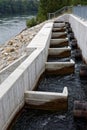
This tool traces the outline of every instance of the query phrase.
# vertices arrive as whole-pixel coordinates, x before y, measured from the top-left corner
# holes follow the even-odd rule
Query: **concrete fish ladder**
[[[58,111],[67,110],[68,106],[68,91],[67,87],[64,87],[63,91],[62,93],[50,92],[45,92],[31,91],[26,91],[25,94],[25,103],[31,108],[37,109],[50,110],[54,110]]]

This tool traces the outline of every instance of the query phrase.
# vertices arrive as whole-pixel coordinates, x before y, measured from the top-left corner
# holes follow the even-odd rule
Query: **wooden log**
[[[74,110],[73,111],[74,117],[78,117],[79,118],[83,117],[87,118],[87,102],[83,101],[74,101]]]

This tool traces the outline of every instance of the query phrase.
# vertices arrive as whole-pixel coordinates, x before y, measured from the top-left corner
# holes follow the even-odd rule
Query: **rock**
[[[6,56],[10,55],[8,53],[4,53],[5,57]]]
[[[0,50],[1,51],[5,50],[1,47]]]
[[[7,47],[5,51],[6,51],[6,53],[14,52],[15,50],[15,48],[13,47]]]
[[[8,42],[8,45],[13,45],[14,42],[11,40]]]

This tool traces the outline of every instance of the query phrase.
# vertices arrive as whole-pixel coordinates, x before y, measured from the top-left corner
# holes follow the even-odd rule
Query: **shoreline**
[[[43,26],[46,22],[46,21],[44,22],[39,24],[35,26],[30,28],[26,28],[24,29],[18,34],[14,37],[10,39],[8,39],[10,40],[4,43],[6,44],[0,45],[0,60],[1,58],[0,63],[0,71],[2,70],[9,65],[22,56],[26,53],[26,48],[29,43],[39,31]]]
[[[44,25],[45,24],[51,22],[52,22],[56,19],[50,19],[52,20],[47,20],[37,25],[30,28],[26,28],[21,31],[20,33],[13,37],[14,38],[8,39],[10,40],[4,43],[6,44],[1,45],[0,48],[0,60],[1,58],[0,63],[0,71],[2,70],[9,65],[19,58],[25,54],[26,54],[26,48],[27,46],[31,41],[34,37],[40,30]]]

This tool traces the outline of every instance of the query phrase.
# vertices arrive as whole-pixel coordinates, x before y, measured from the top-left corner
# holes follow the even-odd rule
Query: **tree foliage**
[[[82,5],[87,4],[87,0],[40,0],[39,8],[38,13],[37,19],[40,21],[43,21],[47,19],[47,14],[50,12],[51,13],[56,11],[64,6],[68,6],[73,5],[84,4]]]
[[[10,14],[21,14],[28,13],[32,11],[37,11],[38,9],[38,1],[36,0],[0,0],[0,13],[1,15]]]

